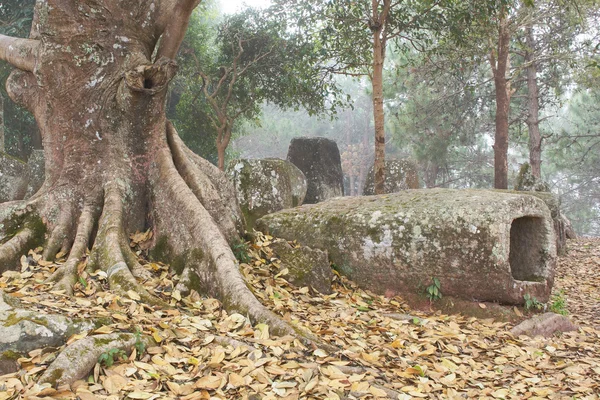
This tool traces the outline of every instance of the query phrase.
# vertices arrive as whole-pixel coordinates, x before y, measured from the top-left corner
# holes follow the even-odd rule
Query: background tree
[[[195,94],[192,103],[198,99],[205,102],[210,111],[207,115],[216,132],[216,143],[219,169],[224,170],[225,151],[230,142],[234,128],[241,118],[248,120],[256,119],[260,113],[260,106],[265,102],[271,103],[281,108],[304,108],[311,114],[330,112],[343,105],[344,101],[329,72],[315,65],[318,59],[314,53],[314,45],[309,41],[301,41],[287,30],[286,24],[268,14],[255,9],[248,9],[243,12],[226,17],[219,26],[213,47],[215,51],[202,61],[196,56],[196,86],[191,88]],[[193,46],[182,50],[195,56]]]
[[[429,40],[430,36],[452,30],[458,35],[457,27],[470,17],[469,7],[452,1],[438,0],[408,0],[404,1],[382,0],[348,2],[343,0],[308,2],[297,0],[275,0],[277,15],[295,22],[294,27],[308,37],[317,37],[324,57],[330,60],[329,69],[337,73],[352,75],[367,75],[372,85],[372,95],[375,137],[375,155],[374,160],[375,182],[375,193],[380,194],[384,191],[385,167],[385,123],[383,89],[383,71],[387,46],[391,41],[408,46],[418,46],[418,42]]]

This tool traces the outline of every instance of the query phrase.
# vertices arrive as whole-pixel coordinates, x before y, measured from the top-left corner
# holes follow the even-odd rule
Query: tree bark
[[[499,21],[497,50],[495,55],[493,49],[490,55],[490,61],[494,77],[496,104],[495,131],[494,154],[494,187],[497,189],[508,189],[508,144],[509,122],[509,112],[511,93],[511,86],[506,74],[509,72],[509,53],[510,35],[508,19],[504,12]]]
[[[537,78],[537,68],[534,55],[535,43],[532,26],[528,26],[526,32],[526,38],[527,50],[525,56],[525,61],[527,65],[528,111],[527,123],[529,134],[529,157],[532,175],[537,179],[541,179],[541,154],[542,140],[539,127],[539,100]]]
[[[129,246],[129,233],[152,228],[154,242],[150,254],[154,259],[168,263],[176,259],[195,271],[201,280],[198,290],[221,299],[225,306],[268,324],[276,334],[296,334],[295,330],[260,304],[244,281],[229,244],[238,240],[243,224],[233,189],[222,172],[190,151],[183,143],[164,114],[167,88],[177,69],[174,60],[196,0],[39,0],[35,7],[33,27],[29,39],[0,38],[0,58],[16,67],[7,82],[7,90],[12,99],[32,112],[40,128],[46,163],[46,178],[41,190],[30,199],[17,204],[0,205],[0,267],[14,261],[15,253],[24,254],[32,246],[44,244],[44,259],[54,259],[57,253],[67,254],[67,261],[52,277],[56,287],[70,293],[77,278],[77,266],[90,248],[88,268],[105,270],[112,291],[125,295],[128,290],[137,290],[144,301],[159,304],[136,280],[140,272],[138,261]],[[16,226],[16,234],[7,231]]]
[[[4,115],[4,97],[0,95],[0,152],[5,152],[5,134]]]
[[[385,25],[387,22],[387,13],[391,4],[391,0],[384,0],[384,10],[380,13],[378,9],[379,5],[379,1],[373,1],[373,14],[370,27],[373,35],[373,73],[372,78],[373,100],[373,109],[375,132],[374,186],[374,190],[375,194],[382,194],[386,192],[384,187],[385,179],[385,120],[383,98],[383,68],[385,57],[386,46],[385,33]]]

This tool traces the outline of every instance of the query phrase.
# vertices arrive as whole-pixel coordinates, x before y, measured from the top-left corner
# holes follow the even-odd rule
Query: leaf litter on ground
[[[155,309],[143,303],[134,291],[122,297],[109,292],[105,273],[82,273],[73,298],[55,291],[45,281],[61,263],[42,262],[40,248],[23,258],[21,270],[5,272],[0,280],[0,289],[19,300],[29,308],[83,318],[108,318],[112,323],[70,338],[69,343],[89,335],[138,330],[154,339],[156,344],[137,357],[135,353],[109,367],[97,364],[88,377],[69,386],[54,388],[36,383],[37,379],[62,349],[39,349],[18,360],[21,369],[16,373],[0,377],[0,400],[17,398],[148,399],[413,399],[423,398],[440,399],[598,399],[600,386],[600,239],[582,239],[569,242],[569,252],[558,260],[554,291],[564,291],[571,316],[581,329],[548,339],[511,336],[509,324],[492,320],[410,310],[401,297],[387,298],[360,289],[353,283],[337,275],[333,295],[321,295],[306,287],[297,288],[285,281],[287,271],[268,246],[274,239],[259,233],[254,244],[249,247],[250,262],[240,267],[258,299],[289,323],[312,333],[340,350],[332,352],[319,348],[306,348],[297,338],[272,336],[266,324],[252,325],[244,315],[226,312],[218,300],[202,297],[195,292],[183,297],[176,289],[178,278],[164,264],[141,261],[152,277],[142,283],[148,290],[172,305],[172,309]],[[146,242],[150,237],[146,234],[132,235],[132,247]]]

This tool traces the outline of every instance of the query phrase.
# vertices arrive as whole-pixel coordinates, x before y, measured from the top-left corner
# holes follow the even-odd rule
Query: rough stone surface
[[[247,229],[251,230],[256,219],[273,212],[301,205],[304,200],[307,189],[307,183],[304,174],[294,165],[289,161],[273,158],[266,159],[244,159],[234,160],[229,164],[227,172],[234,185],[237,198],[247,223]]]
[[[534,177],[531,171],[531,167],[529,163],[524,163],[521,167],[518,175],[517,175],[514,187],[514,190],[519,191],[531,191],[546,192],[550,192],[550,188],[548,184]]]
[[[314,204],[335,197],[343,196],[343,176],[340,153],[337,144],[332,140],[320,137],[302,137],[292,139],[288,151],[287,160],[294,164],[303,172],[306,177],[308,186],[306,196],[304,200],[304,204]]]
[[[27,187],[27,164],[22,161],[7,154],[0,152],[0,202],[4,202],[8,201],[17,200],[24,198]]]
[[[293,247],[284,240],[271,243],[272,248],[282,262],[282,266],[288,268],[289,273],[284,277],[297,286],[308,286],[323,294],[329,294],[332,292],[331,287],[331,282],[333,278],[333,273],[331,269],[327,252],[302,246],[297,248]]]
[[[566,215],[562,214],[561,213],[561,217],[564,227],[565,235],[566,239],[577,239],[577,235],[573,227],[571,222]]]
[[[578,327],[572,323],[568,317],[549,312],[534,317],[524,321],[519,324],[512,329],[511,332],[514,336],[525,335],[533,337],[537,336],[550,337],[557,333],[561,333],[578,330]]]
[[[566,247],[566,239],[567,239],[564,219],[560,210],[561,204],[559,196],[556,195],[548,191],[516,191],[497,190],[506,193],[512,193],[525,194],[537,197],[544,201],[547,206],[550,209],[555,233],[557,253],[562,254]]]
[[[409,189],[416,189],[420,188],[416,164],[409,160],[385,160],[385,182],[384,189],[385,193],[393,193]],[[372,166],[367,176],[363,190],[363,195],[374,195],[374,169]]]
[[[14,354],[26,354],[31,350],[52,346],[56,347],[64,344],[71,335],[94,328],[94,321],[74,320],[61,315],[41,313],[18,308],[15,304],[11,304],[11,299],[0,290],[0,360],[5,361],[0,363],[0,375],[11,372],[11,368],[14,368],[15,364],[9,361]]]
[[[491,191],[435,189],[409,190],[393,194],[353,198],[338,198],[322,203],[279,212],[260,218],[257,227],[279,238],[297,241],[303,245],[328,251],[330,259],[341,273],[347,276],[361,286],[379,293],[423,292],[434,276],[440,279],[442,294],[462,298],[522,305],[524,295],[528,293],[543,302],[548,300],[552,288],[556,255],[556,247],[550,211],[542,200],[532,196]]]
[[[27,174],[28,180],[25,198],[28,198],[34,195],[41,187],[44,181],[45,175],[45,161],[44,154],[43,150],[33,150],[28,160],[27,165]]]

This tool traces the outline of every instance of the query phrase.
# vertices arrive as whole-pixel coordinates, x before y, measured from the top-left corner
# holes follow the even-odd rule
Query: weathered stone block
[[[512,329],[511,332],[514,336],[525,335],[533,337],[537,336],[550,337],[555,334],[578,330],[578,327],[572,323],[568,317],[549,312],[541,315],[534,316],[533,318],[523,321]]]
[[[301,171],[289,161],[272,158],[267,159],[241,159],[232,161],[229,165],[228,174],[234,185],[237,198],[247,223],[247,229],[251,230],[256,219],[273,212],[301,205],[304,200],[307,189],[306,179]]]
[[[384,189],[385,193],[393,193],[409,189],[416,189],[420,188],[416,163],[409,160],[385,160],[385,180]],[[363,195],[374,195],[374,169],[372,166],[367,175],[363,191]]]
[[[295,248],[283,240],[272,242],[271,247],[275,253],[280,259],[284,267],[288,268],[289,271],[286,277],[290,282],[298,286],[308,286],[313,288],[319,292],[325,294],[330,294],[333,275],[330,265],[327,252],[302,246]]]
[[[23,199],[27,188],[27,164],[24,162],[5,153],[0,153],[0,202],[4,202],[9,201]]]
[[[340,153],[337,144],[332,140],[320,137],[302,137],[292,139],[288,151],[287,160],[297,166],[304,174],[307,180],[307,192],[304,201],[305,204],[312,204],[320,202],[330,198],[343,196],[343,176]]]
[[[337,265],[339,271],[363,287],[379,293],[422,292],[435,276],[441,281],[441,293],[462,298],[516,304],[523,304],[523,295],[528,293],[543,302],[548,300],[553,283],[556,249],[552,219],[545,203],[537,197],[526,195],[477,190],[428,189],[424,190],[410,190],[387,195],[333,199],[323,203],[278,212],[261,218],[257,224],[259,229],[288,240],[296,240],[303,245],[328,251],[330,260]]]

